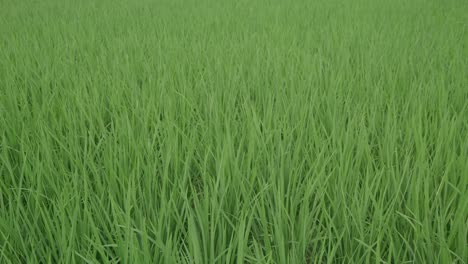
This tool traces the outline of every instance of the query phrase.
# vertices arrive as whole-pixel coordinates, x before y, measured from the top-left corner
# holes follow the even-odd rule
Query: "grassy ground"
[[[266,1],[164,0],[75,1],[67,0],[23,1],[0,0],[0,263],[468,263],[468,3],[464,1],[380,1],[363,0],[351,1]]]

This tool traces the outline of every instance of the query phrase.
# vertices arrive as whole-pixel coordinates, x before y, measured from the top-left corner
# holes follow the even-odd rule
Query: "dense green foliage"
[[[463,0],[437,1],[370,1],[316,1],[136,0],[74,1],[68,0],[22,1],[0,0],[0,263],[468,263],[468,2]]]

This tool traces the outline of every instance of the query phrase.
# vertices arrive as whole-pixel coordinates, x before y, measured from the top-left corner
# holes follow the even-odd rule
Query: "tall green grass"
[[[468,5],[466,1],[370,1],[305,1],[148,0],[90,1],[26,1],[0,0],[0,263],[468,263]]]

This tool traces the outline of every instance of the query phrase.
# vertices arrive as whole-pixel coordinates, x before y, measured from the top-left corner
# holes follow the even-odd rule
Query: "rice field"
[[[0,0],[0,263],[468,263],[468,2],[463,0],[394,0],[314,0],[248,0],[122,0],[82,1],[60,0]]]

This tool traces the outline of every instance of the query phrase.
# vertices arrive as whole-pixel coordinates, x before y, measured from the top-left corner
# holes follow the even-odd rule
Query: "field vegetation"
[[[134,0],[100,1],[43,0],[0,0],[0,263],[468,263],[468,2],[463,0],[325,1]]]

